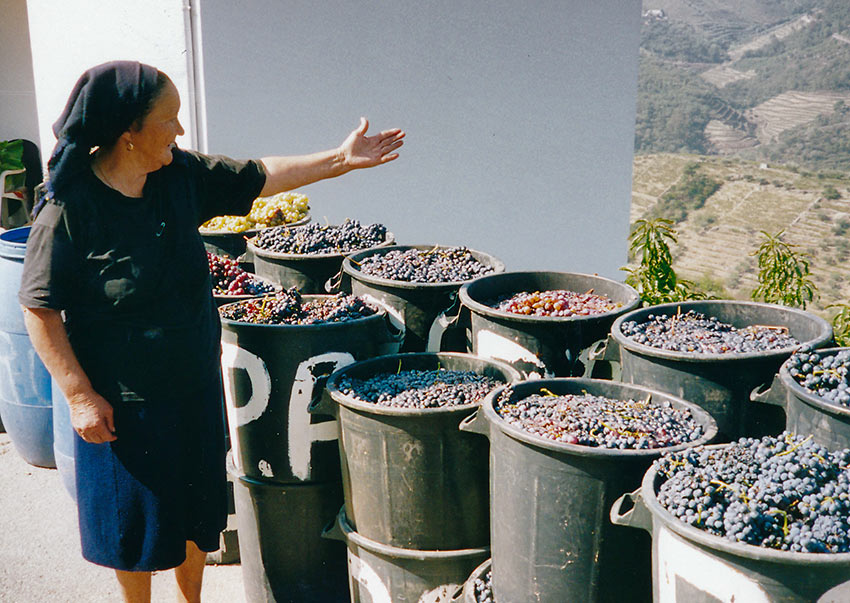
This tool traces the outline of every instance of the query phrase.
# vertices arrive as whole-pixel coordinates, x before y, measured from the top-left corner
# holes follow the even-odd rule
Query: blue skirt
[[[198,387],[181,387],[161,392],[155,397],[123,395],[113,402],[117,441],[92,445],[75,436],[76,472],[79,524],[84,558],[96,564],[126,571],[152,571],[176,567],[185,560],[186,541],[192,541],[204,552],[219,549],[219,534],[227,524],[227,494],[222,391],[220,369],[195,382]]]

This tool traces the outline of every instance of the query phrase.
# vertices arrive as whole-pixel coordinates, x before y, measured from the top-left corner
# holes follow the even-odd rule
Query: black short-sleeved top
[[[162,326],[182,324],[197,318],[199,307],[210,298],[207,263],[197,227],[211,217],[226,214],[246,214],[265,183],[263,165],[255,161],[241,161],[175,149],[172,163],[149,175],[141,198],[129,198],[108,187],[89,171],[78,179],[62,197],[46,205],[34,223],[28,242],[19,302],[27,307],[65,310],[71,320],[77,312],[92,313]]]
[[[148,176],[142,198],[128,198],[102,183],[91,171],[85,173],[39,213],[28,240],[19,300],[25,307],[64,310],[66,327],[73,350],[95,391],[113,404],[117,440],[108,444],[90,444],[75,436],[77,499],[83,556],[92,562],[118,569],[147,571],[177,566],[185,558],[185,540],[194,540],[202,550],[215,550],[227,514],[219,364],[220,324],[212,297],[207,258],[197,226],[217,214],[246,214],[266,181],[262,164],[175,150],[173,162]]]

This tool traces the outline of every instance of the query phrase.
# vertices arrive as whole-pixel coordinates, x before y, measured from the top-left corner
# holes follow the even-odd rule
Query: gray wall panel
[[[542,269],[594,272],[620,279],[619,267],[625,263],[631,183],[640,13],[638,0],[567,0],[560,2],[379,1],[259,1],[242,3],[202,0],[201,15],[209,151],[243,157],[311,152],[337,145],[365,114],[375,130],[398,125],[409,133],[400,159],[393,164],[306,187],[316,218],[337,222],[347,216],[386,223],[402,243],[466,244],[501,257],[511,269]]]

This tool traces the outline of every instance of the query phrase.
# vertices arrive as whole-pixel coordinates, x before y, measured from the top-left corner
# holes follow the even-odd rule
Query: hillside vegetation
[[[774,235],[784,230],[783,239],[811,256],[812,278],[821,292],[812,307],[815,311],[850,297],[850,177],[813,172],[770,164],[701,155],[673,154],[648,154],[635,157],[631,221],[657,215],[677,220],[678,244],[672,247],[675,269],[683,277],[696,282],[702,289],[721,297],[748,299],[756,285],[757,260],[751,255],[761,243],[760,230]]]
[[[752,160],[767,160],[812,170],[850,170],[850,50],[850,2],[844,0],[645,0],[642,34],[635,147],[638,153],[679,152],[741,157]]]

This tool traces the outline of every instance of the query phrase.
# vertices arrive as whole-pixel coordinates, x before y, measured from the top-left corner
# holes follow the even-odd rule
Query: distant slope
[[[756,259],[750,255],[759,246],[761,229],[772,234],[786,230],[785,241],[797,245],[812,256],[812,273],[821,295],[814,308],[822,308],[832,302],[850,300],[850,177],[833,177],[776,166],[726,158],[691,155],[654,154],[636,156],[634,166],[631,221],[644,216],[653,208],[664,193],[679,181],[687,165],[697,161],[701,172],[724,183],[716,193],[707,199],[703,207],[692,212],[678,225],[679,243],[674,250],[675,267],[680,274],[692,280],[722,287],[727,296],[746,300],[756,285]],[[825,199],[824,192],[828,186],[835,188],[842,197],[836,200]]]
[[[850,106],[850,0],[645,0],[641,46],[637,122],[635,145],[638,152],[687,152],[737,155],[756,160],[768,159],[816,170],[835,169],[850,171],[850,154],[846,124],[836,100]],[[801,146],[813,142],[815,151],[800,154]]]

